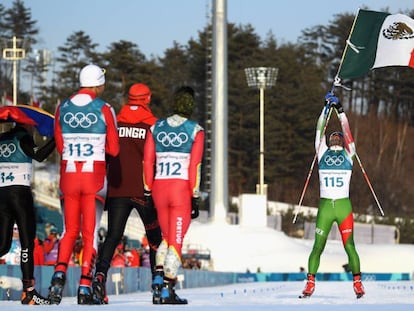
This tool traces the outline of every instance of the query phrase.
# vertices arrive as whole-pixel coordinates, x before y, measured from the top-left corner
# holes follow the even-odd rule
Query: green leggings
[[[360,260],[354,244],[353,233],[353,227],[354,223],[352,211],[352,206],[349,198],[346,198],[334,200],[321,198],[319,203],[319,207],[316,221],[315,238],[312,251],[309,257],[308,264],[308,272],[312,274],[316,274],[320,264],[320,258],[326,244],[328,236],[334,222],[337,223],[340,231],[344,248],[348,257],[348,263],[353,274],[360,273]]]

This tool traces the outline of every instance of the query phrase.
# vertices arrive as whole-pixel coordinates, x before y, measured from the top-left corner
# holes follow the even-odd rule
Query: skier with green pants
[[[320,199],[316,221],[315,238],[312,251],[308,260],[308,268],[307,283],[301,297],[308,297],[312,295],[315,289],[315,276],[319,267],[321,255],[325,247],[329,233],[334,222],[336,222],[340,231],[344,248],[348,258],[349,266],[353,274],[353,288],[358,299],[365,294],[363,286],[361,282],[360,260],[354,244],[353,232],[354,222],[351,202],[349,198],[349,192],[353,163],[353,158],[356,153],[355,146],[350,129],[348,120],[338,98],[331,93],[329,93],[325,96],[326,104],[322,111],[317,123],[315,142],[315,146],[318,158],[320,189]],[[341,126],[343,132],[334,132],[330,134],[328,145],[326,143],[326,139],[324,132],[326,121],[331,109],[336,109]]]

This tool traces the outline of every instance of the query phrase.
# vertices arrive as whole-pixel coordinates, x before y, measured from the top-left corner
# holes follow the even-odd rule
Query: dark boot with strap
[[[93,296],[94,304],[108,304],[108,298],[106,294],[106,278],[105,274],[101,272],[97,272],[93,280],[92,284]]]
[[[161,266],[157,266],[155,271],[153,274],[152,286],[153,298],[153,304],[161,304],[161,291],[164,285],[164,274],[163,267]]]
[[[83,285],[80,285],[78,288],[77,297],[77,301],[79,305],[90,305],[94,304],[93,296],[91,287]]]
[[[81,275],[80,282],[80,284],[78,288],[77,299],[79,305],[90,305],[94,304],[92,288],[91,287],[92,280],[92,276],[86,275]]]
[[[21,298],[21,303],[25,305],[49,305],[50,301],[46,298],[40,295],[36,290],[34,286],[34,279],[31,279],[27,280],[22,280],[23,286],[23,290]]]
[[[51,284],[49,288],[49,292],[48,299],[49,299],[51,304],[60,304],[60,303],[62,299],[62,295],[64,287],[66,280],[66,276],[64,272],[60,271],[56,271],[53,275],[52,277]]]
[[[180,298],[175,292],[175,288],[176,280],[174,280],[164,277],[164,285],[161,291],[160,304],[188,304],[188,303],[187,299]]]

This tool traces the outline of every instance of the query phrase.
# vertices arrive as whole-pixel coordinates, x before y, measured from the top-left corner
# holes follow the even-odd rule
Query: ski
[[[301,299],[307,299],[311,297],[311,295],[301,294],[303,295],[299,295],[298,298]]]
[[[300,299],[307,299],[311,297],[311,295],[307,295],[304,294],[300,295],[297,297]],[[363,298],[364,294],[360,294],[356,295],[356,298],[358,299]]]

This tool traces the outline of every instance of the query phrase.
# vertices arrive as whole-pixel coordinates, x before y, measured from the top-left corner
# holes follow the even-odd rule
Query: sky
[[[33,20],[38,21],[39,39],[38,49],[47,49],[55,52],[58,46],[62,46],[70,35],[81,30],[88,34],[98,46],[98,51],[105,51],[111,43],[124,40],[136,43],[141,52],[149,58],[153,56],[162,57],[166,49],[171,48],[174,41],[181,45],[186,45],[189,40],[198,38],[198,33],[206,27],[212,6],[212,0],[59,0],[24,0],[25,6],[31,10]],[[380,11],[388,8],[390,13],[399,13],[412,9],[413,0],[348,0],[344,1],[320,0],[227,0],[227,21],[239,25],[251,24],[259,36],[264,40],[270,30],[279,43],[296,42],[304,29],[319,25],[326,25],[333,19],[335,14],[348,13],[355,14],[359,7],[367,7],[372,10]],[[2,4],[7,8],[11,7],[13,0],[2,0]]]

